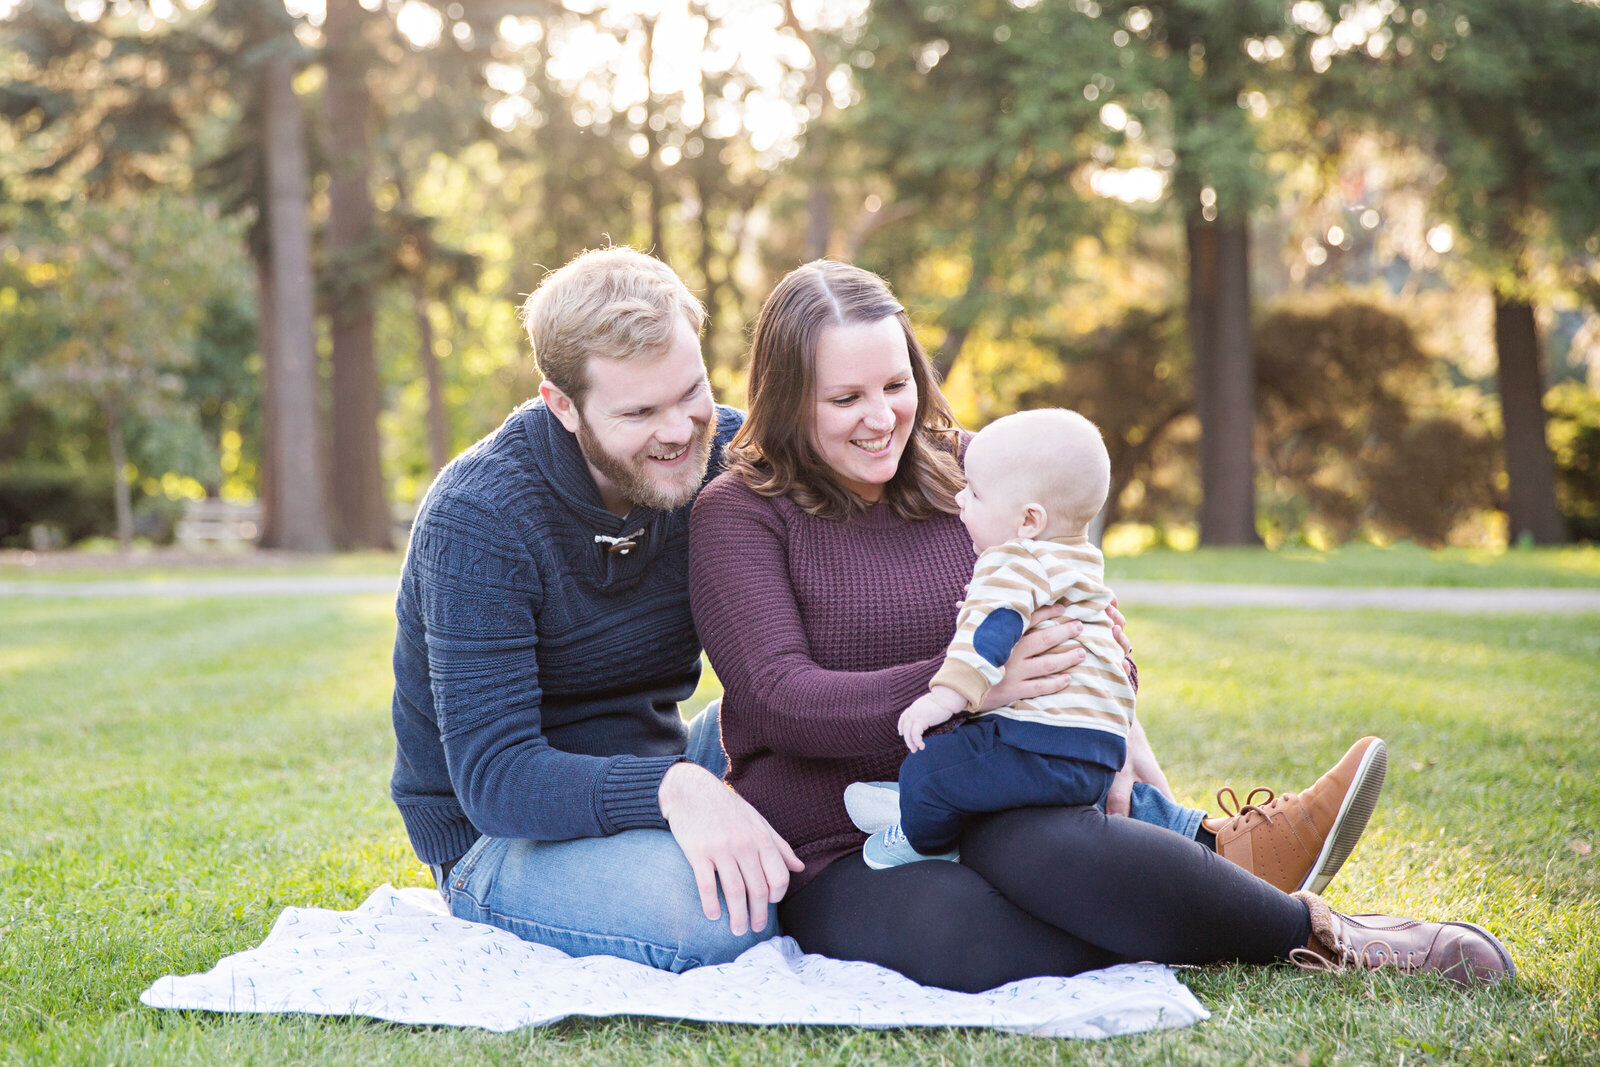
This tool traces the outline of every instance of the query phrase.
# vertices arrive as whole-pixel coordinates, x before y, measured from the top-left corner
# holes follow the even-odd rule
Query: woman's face
[[[871,503],[881,499],[884,485],[893,478],[914,425],[918,397],[905,335],[897,316],[889,316],[872,322],[829,327],[821,332],[817,342],[814,409],[809,442],[842,485]]]

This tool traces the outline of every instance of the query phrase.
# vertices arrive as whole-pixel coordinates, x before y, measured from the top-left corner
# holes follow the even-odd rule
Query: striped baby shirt
[[[1115,759],[1118,768],[1135,707],[1134,690],[1122,666],[1125,654],[1115,640],[1107,610],[1112,594],[1103,582],[1103,555],[1083,536],[1045,540],[1011,540],[980,554],[945,660],[929,685],[946,685],[966,698],[969,710],[976,710],[992,685],[999,681],[1011,650],[1024,633],[1031,612],[1050,603],[1065,606],[1067,618],[1084,623],[1079,642],[1088,654],[1084,662],[1071,671],[1069,687],[1057,694],[1018,701],[987,713],[1017,722],[1082,731],[1082,756],[1101,763]],[[1062,754],[1077,754],[1081,746],[1064,737],[1047,747]],[[1038,736],[1036,728],[1024,732]]]

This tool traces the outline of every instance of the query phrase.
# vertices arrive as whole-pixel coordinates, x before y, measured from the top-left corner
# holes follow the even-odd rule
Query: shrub
[[[69,543],[91,536],[109,536],[115,533],[115,516],[110,472],[98,471],[86,472],[61,466],[29,463],[0,465],[0,547],[28,547],[30,526],[44,524],[58,528]]]
[[[1600,542],[1600,395],[1576,382],[1565,382],[1552,389],[1546,396],[1545,404],[1549,414],[1548,435],[1556,464],[1558,501],[1573,538]]]

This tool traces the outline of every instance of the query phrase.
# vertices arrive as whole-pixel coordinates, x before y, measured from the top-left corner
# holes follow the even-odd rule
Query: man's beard
[[[678,470],[671,481],[662,480],[650,467],[651,460],[640,456],[620,457],[606,450],[581,414],[576,438],[585,460],[612,484],[621,496],[633,504],[665,510],[673,510],[692,501],[704,478],[709,462],[713,439],[712,422],[697,423],[694,435],[688,443],[690,462]]]

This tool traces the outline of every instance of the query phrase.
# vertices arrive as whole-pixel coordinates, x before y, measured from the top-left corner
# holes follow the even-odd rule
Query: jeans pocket
[[[448,880],[448,898],[454,903],[457,897],[464,894],[472,899],[474,905],[481,908],[487,897],[498,862],[496,857],[504,852],[510,843],[508,839],[496,839],[486,835],[479,838],[454,866]]]

